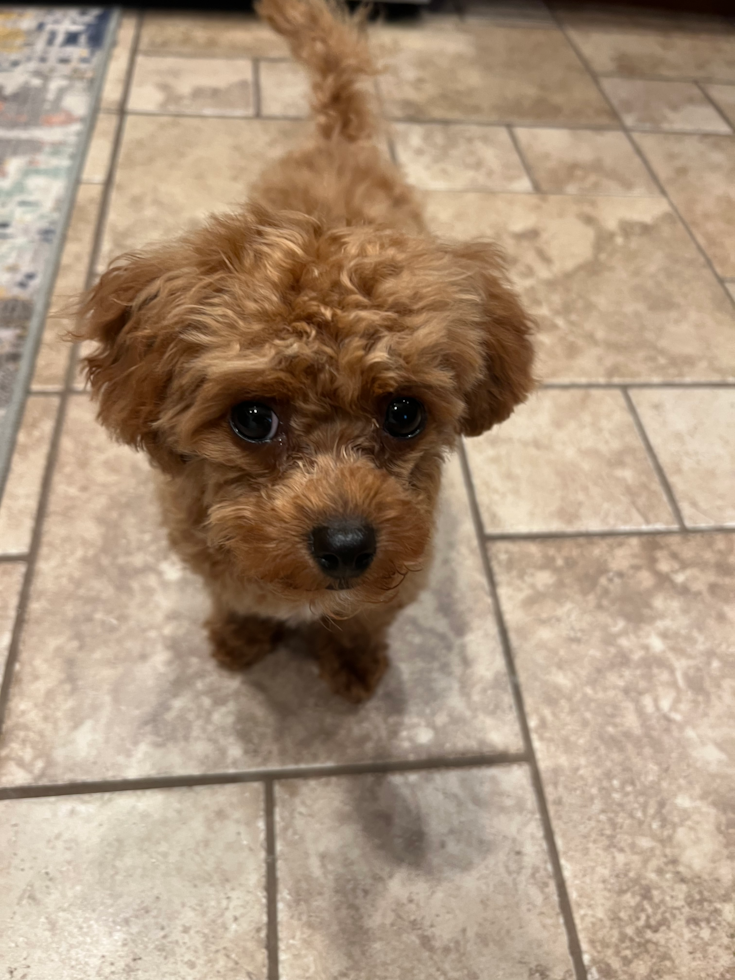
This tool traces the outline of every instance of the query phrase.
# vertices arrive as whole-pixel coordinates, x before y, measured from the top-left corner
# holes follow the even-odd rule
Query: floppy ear
[[[455,255],[468,266],[470,275],[477,291],[480,306],[479,317],[482,327],[482,352],[484,368],[480,378],[465,394],[466,410],[461,423],[462,435],[476,436],[507,419],[517,405],[525,400],[534,388],[535,382],[532,372],[534,352],[531,340],[535,325],[532,319],[525,311],[507,279],[504,265],[498,248],[490,243],[476,242],[452,247]]]
[[[96,342],[97,347],[82,360],[93,396],[99,403],[98,418],[120,441],[148,452],[154,461],[165,469],[171,469],[180,459],[164,445],[156,426],[173,374],[174,359],[171,349],[174,333],[163,312],[166,296],[170,299],[181,271],[172,262],[174,255],[168,250],[162,248],[159,252],[126,254],[115,261],[80,302],[74,339]]]

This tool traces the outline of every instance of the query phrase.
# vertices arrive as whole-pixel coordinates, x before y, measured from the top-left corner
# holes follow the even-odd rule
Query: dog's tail
[[[376,74],[363,32],[364,18],[360,13],[352,18],[339,0],[259,0],[257,7],[259,13],[288,43],[295,59],[305,65],[311,74],[312,88],[312,106],[318,131],[326,139],[338,136],[353,141],[373,137],[379,122],[371,105],[371,97],[364,87],[363,78]]]

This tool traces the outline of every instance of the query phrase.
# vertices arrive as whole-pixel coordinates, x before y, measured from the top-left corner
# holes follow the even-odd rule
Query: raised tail
[[[312,107],[318,131],[326,140],[336,136],[353,141],[371,138],[379,125],[373,108],[371,95],[366,91],[363,79],[376,74],[361,27],[362,16],[351,17],[339,0],[259,0],[257,7],[259,13],[273,28],[287,40],[294,58],[310,71],[312,86]]]

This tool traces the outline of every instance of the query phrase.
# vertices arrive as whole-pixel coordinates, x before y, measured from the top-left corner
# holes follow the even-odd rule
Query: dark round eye
[[[266,405],[255,402],[241,402],[230,409],[230,426],[237,436],[247,441],[257,443],[265,443],[273,439],[279,427],[279,420],[274,411]]]
[[[393,437],[405,439],[414,437],[422,431],[425,425],[426,417],[425,410],[421,402],[411,397],[398,397],[391,401],[387,408],[384,424],[385,431]]]

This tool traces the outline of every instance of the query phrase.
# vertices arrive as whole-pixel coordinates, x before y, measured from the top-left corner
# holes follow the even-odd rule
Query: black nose
[[[357,577],[364,573],[373,561],[376,548],[376,539],[374,530],[370,525],[348,520],[334,522],[313,529],[310,538],[311,549],[317,563],[324,573],[335,579],[345,579]]]

